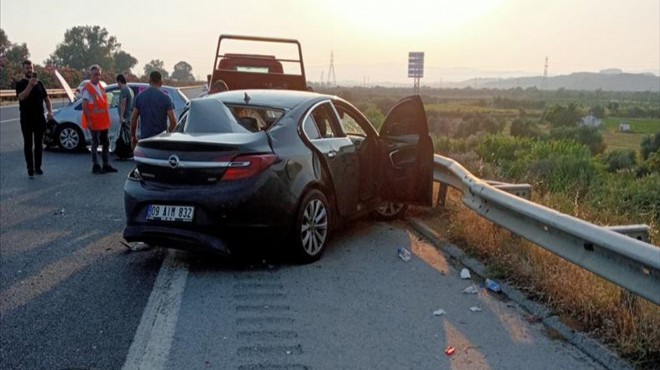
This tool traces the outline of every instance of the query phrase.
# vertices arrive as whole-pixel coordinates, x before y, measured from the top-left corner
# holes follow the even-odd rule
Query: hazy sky
[[[81,1],[67,0],[0,0],[0,24],[12,42],[27,43],[33,61],[41,64],[63,40],[66,29],[82,25],[100,25],[117,38],[123,50],[135,56],[140,61],[133,71],[141,75],[144,64],[153,59],[162,59],[170,72],[175,63],[184,60],[191,64],[195,75],[204,76],[210,72],[219,34],[234,34],[295,38],[301,42],[309,81],[319,81],[322,73],[327,79],[332,51],[337,81],[407,82],[407,57],[409,51],[425,51],[425,76],[422,83],[462,80],[478,77],[500,77],[543,74],[545,56],[549,56],[549,76],[581,71],[597,71],[608,68],[620,68],[628,72],[650,72],[660,75],[660,0],[274,0],[160,0],[156,1],[142,0]]]

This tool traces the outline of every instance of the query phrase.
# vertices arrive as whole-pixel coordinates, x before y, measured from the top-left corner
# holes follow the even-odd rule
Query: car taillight
[[[146,157],[145,153],[143,152],[141,148],[137,147],[136,147],[133,152],[134,159],[136,157]]]
[[[264,154],[262,155],[249,155],[239,156],[233,159],[228,165],[228,167],[222,177],[222,181],[233,181],[253,177],[260,174],[274,163],[277,158],[277,156],[273,154]]]

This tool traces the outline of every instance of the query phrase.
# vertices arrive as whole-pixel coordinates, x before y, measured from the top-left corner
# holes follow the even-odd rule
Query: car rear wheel
[[[392,220],[401,217],[408,207],[408,205],[403,203],[399,203],[387,201],[382,201],[376,209],[374,213],[376,218],[380,220]]]
[[[63,151],[68,152],[75,152],[81,150],[84,146],[84,135],[81,129],[77,126],[70,123],[66,123],[61,125],[57,130],[56,137],[56,141],[58,145]]]
[[[330,233],[330,220],[329,205],[327,199],[323,193],[315,189],[309,191],[304,197],[300,204],[292,234],[292,244],[295,257],[302,263],[310,263],[319,259],[325,250]]]

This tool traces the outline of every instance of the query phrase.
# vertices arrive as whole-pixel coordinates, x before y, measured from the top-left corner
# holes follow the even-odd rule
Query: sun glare
[[[476,25],[478,21],[497,8],[501,0],[415,0],[411,1],[399,0],[363,0],[359,1],[347,0],[339,0],[334,3],[341,5],[336,9],[343,9],[344,15],[347,21],[362,32],[367,32],[395,38],[417,36],[428,36],[440,34],[450,34],[472,25]]]

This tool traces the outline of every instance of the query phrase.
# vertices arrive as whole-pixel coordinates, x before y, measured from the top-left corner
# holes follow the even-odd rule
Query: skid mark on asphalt
[[[267,369],[296,370],[310,369],[311,367],[298,363],[297,357],[304,353],[303,346],[300,342],[299,335],[295,328],[295,311],[288,303],[289,299],[284,285],[280,283],[280,277],[277,272],[258,272],[236,275],[236,282],[233,287],[233,298],[236,317],[235,322],[236,354],[240,361],[239,370],[263,370]]]

